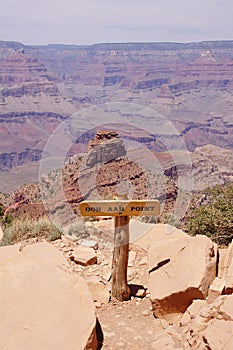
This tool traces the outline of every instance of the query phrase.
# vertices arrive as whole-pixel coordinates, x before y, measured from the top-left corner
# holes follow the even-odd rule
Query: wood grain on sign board
[[[157,200],[103,200],[101,201],[84,201],[80,203],[80,211],[81,215],[86,216],[134,216],[149,215],[153,215],[158,216],[160,213],[160,202]]]

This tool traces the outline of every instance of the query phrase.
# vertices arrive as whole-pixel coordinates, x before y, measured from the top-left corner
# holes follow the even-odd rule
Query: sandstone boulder
[[[225,293],[228,294],[232,294],[233,292],[233,243],[231,243],[228,248],[225,260],[223,276],[223,278],[225,281]]]
[[[229,248],[219,248],[219,254],[218,271],[218,277],[221,278],[223,277],[225,268],[226,258],[228,253],[228,249],[230,249],[230,245]]]
[[[194,301],[190,307],[187,310],[181,319],[180,325],[180,329],[186,338],[191,347],[198,350],[209,349],[218,350],[216,349],[232,350],[233,328],[233,295],[225,295],[217,298],[213,304],[207,304],[206,301]]]
[[[216,277],[211,285],[210,285],[208,293],[208,303],[212,303],[216,298],[222,294],[223,294],[225,287],[225,281],[222,279],[218,277]]]
[[[149,287],[154,315],[158,317],[164,317],[170,322],[177,320],[192,302],[195,299],[205,299],[208,294],[208,290],[216,275],[217,253],[217,247],[210,239],[205,236],[200,236],[192,237],[188,236],[180,239],[170,239],[160,241],[151,248],[148,253],[149,281]]]
[[[109,290],[107,289],[105,284],[99,281],[99,278],[93,276],[86,280],[89,289],[92,295],[94,302],[97,302],[101,304],[107,304],[109,300],[110,296]]]
[[[135,248],[141,249],[145,251],[147,251],[155,244],[156,244],[161,241],[165,241],[173,239],[180,239],[184,238],[188,236],[186,233],[179,229],[175,227],[168,224],[149,224],[141,223],[145,225],[142,228],[142,232],[139,234],[134,233],[135,238],[136,237],[141,237],[135,240],[131,239],[132,244],[131,245],[132,249],[137,249]],[[138,228],[138,224],[135,228],[131,226],[130,229],[131,231],[135,230],[135,232]],[[131,233],[131,237],[133,233],[134,232]]]
[[[97,257],[96,253],[93,248],[88,247],[86,246],[80,245],[77,247],[75,247],[70,258],[75,262],[80,265],[84,266],[96,264],[97,262]]]
[[[1,312],[0,333],[1,344],[4,349],[13,350],[36,350],[46,349],[50,350],[79,349],[96,349],[97,345],[95,328],[96,320],[95,310],[91,295],[84,280],[80,277],[71,275],[66,268],[67,263],[61,252],[49,243],[42,243],[25,247],[21,252],[12,252],[12,257],[0,262],[0,308]]]

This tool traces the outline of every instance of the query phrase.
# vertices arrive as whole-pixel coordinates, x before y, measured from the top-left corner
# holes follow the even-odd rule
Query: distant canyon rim
[[[99,44],[87,46],[63,45],[29,46],[16,42],[0,41],[0,133],[1,141],[0,164],[0,191],[10,193],[20,185],[38,180],[39,164],[44,147],[51,134],[61,122],[67,119],[74,113],[91,106],[117,102],[141,105],[149,108],[159,113],[174,126],[184,141],[188,151],[194,152],[196,148],[210,144],[232,151],[233,147],[233,41],[202,42],[185,44],[179,43],[145,43]],[[160,152],[163,158],[163,153],[176,148],[176,138],[169,134],[171,149],[167,150],[158,140],[161,135],[145,133],[131,126],[127,137],[141,143],[154,152]],[[87,144],[96,134],[87,130],[81,142],[74,144],[69,155],[87,150]]]

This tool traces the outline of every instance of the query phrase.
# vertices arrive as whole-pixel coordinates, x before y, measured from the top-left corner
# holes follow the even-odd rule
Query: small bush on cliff
[[[28,220],[15,220],[11,226],[5,228],[3,238],[0,244],[1,246],[10,245],[18,242],[23,241],[34,238],[41,239],[45,239],[49,241],[53,241],[61,237],[61,231],[52,223],[46,218],[42,218],[38,220],[26,219]]]
[[[198,208],[194,209],[191,215],[188,220],[187,225],[187,231],[192,235],[202,234],[206,235],[215,242],[220,245],[228,245],[232,241],[233,237],[233,184],[228,184],[223,186],[217,186],[213,188],[206,191],[206,205],[205,203]]]
[[[4,213],[4,209],[2,205],[0,205],[0,223],[5,227],[7,227],[11,225],[13,220],[12,216],[9,214],[7,212],[5,216]]]
[[[4,214],[4,209],[2,205],[0,205],[0,220],[3,218]]]

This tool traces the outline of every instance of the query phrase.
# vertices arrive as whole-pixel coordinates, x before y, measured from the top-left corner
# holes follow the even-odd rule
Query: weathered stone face
[[[117,133],[113,131],[98,131],[94,139],[95,140],[90,141],[88,148],[89,150],[87,157],[86,163],[87,167],[92,167],[99,163],[103,164],[116,159],[117,158],[122,157],[126,155],[126,150],[124,146],[123,140],[119,138]]]
[[[217,254],[217,247],[210,239],[205,236],[188,237],[188,236],[185,238],[163,241],[157,243],[148,251],[148,261],[150,277],[149,278],[149,286],[154,314],[158,317],[163,317],[172,322],[181,316],[194,299],[206,299],[209,287],[216,276]]]

